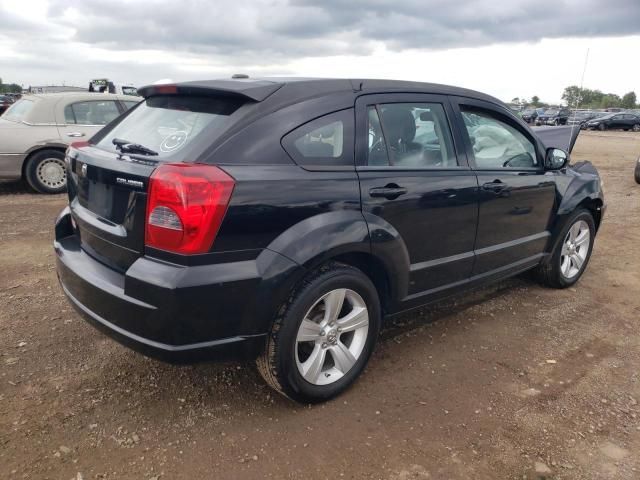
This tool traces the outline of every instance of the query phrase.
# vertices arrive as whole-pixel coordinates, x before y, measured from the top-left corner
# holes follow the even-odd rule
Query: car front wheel
[[[640,124],[634,124],[632,128],[633,131],[636,132],[640,132]]]
[[[544,285],[555,288],[566,288],[576,283],[586,268],[591,255],[595,233],[595,225],[593,217],[589,211],[579,208],[570,218],[558,237],[550,258],[544,263],[538,267],[536,272],[539,279]]]
[[[381,321],[380,305],[376,289],[367,276],[357,269],[340,263],[332,263],[323,267],[306,280],[281,308],[268,337],[264,353],[257,360],[258,369],[268,384],[284,395],[296,401],[310,403],[325,401],[343,392],[359,377],[372,352],[379,332]]]
[[[65,191],[66,187],[66,170],[64,160],[64,152],[47,149],[36,152],[28,158],[25,170],[25,176],[27,181],[32,188],[38,192],[52,194],[61,193]]]

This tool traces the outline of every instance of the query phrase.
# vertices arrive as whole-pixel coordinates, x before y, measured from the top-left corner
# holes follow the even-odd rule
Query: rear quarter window
[[[2,116],[3,119],[17,122],[22,121],[31,110],[34,104],[33,100],[21,99],[9,107],[5,113]]]
[[[282,138],[282,146],[297,164],[304,166],[315,166],[319,167],[334,166],[354,166],[354,114],[353,109],[347,109],[317,118],[300,126]]]

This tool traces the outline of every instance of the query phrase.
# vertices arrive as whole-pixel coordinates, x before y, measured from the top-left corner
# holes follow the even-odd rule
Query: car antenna
[[[578,97],[576,101],[576,104],[574,108],[573,117],[573,121],[571,125],[570,135],[569,142],[569,151],[572,151],[573,145],[572,146],[575,125],[575,121],[577,113],[577,109],[578,109],[581,103],[583,93],[583,89],[584,79],[587,67],[589,54],[589,46],[586,51],[585,60],[580,84]]]

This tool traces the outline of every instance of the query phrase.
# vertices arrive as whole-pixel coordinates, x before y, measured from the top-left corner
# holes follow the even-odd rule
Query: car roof
[[[267,77],[265,78],[247,78],[207,80],[177,83],[169,85],[164,85],[165,89],[175,86],[178,92],[206,94],[216,94],[243,97],[248,100],[258,102],[265,101],[277,91],[280,102],[287,99],[289,104],[324,95],[350,92],[357,93],[379,93],[392,92],[423,93],[466,96],[504,105],[501,101],[494,97],[475,91],[463,88],[433,83],[380,79],[345,79],[323,78],[281,77]],[[138,89],[139,94],[146,97],[156,94],[163,93],[163,85],[148,85]]]

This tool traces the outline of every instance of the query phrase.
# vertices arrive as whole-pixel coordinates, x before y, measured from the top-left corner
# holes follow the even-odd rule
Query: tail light
[[[211,247],[224,217],[235,183],[233,178],[216,166],[197,164],[176,163],[160,165],[151,176],[147,204],[147,214],[145,230],[145,244],[150,247],[182,254],[193,254],[206,253]]]

